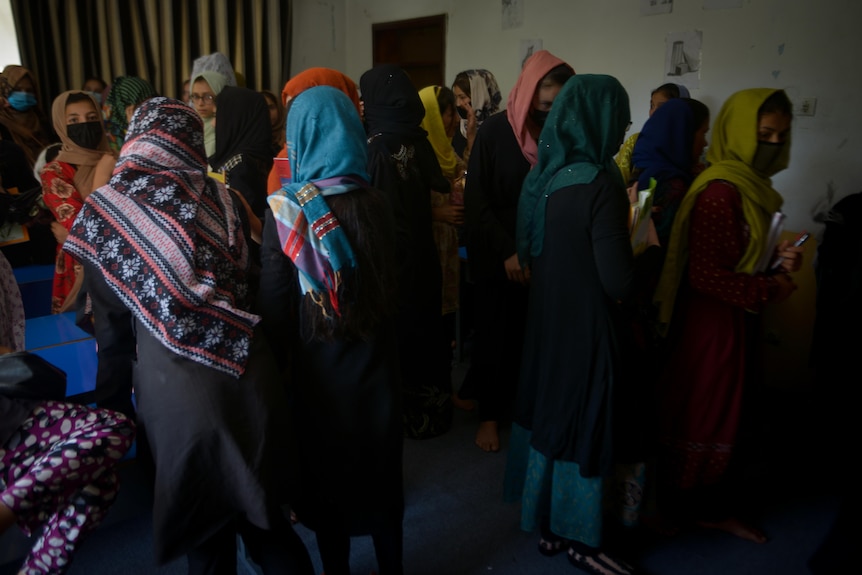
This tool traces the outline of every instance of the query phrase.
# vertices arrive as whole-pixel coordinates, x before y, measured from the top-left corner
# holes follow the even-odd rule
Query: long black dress
[[[507,279],[503,262],[515,253],[515,225],[521,186],[531,167],[521,151],[505,110],[486,119],[478,132],[471,154],[465,188],[465,210],[468,280],[474,284],[475,332],[470,367],[459,394],[464,399],[478,399],[480,420],[498,421],[511,415],[510,408],[517,386],[526,313],[528,288]]]
[[[242,377],[237,378],[173,353],[135,319],[134,315],[108,286],[95,266],[85,262],[88,291],[99,314],[112,318],[111,329],[96,331],[100,347],[111,347],[115,366],[121,364],[129,367],[115,372],[117,378],[132,378],[136,394],[139,428],[144,431],[155,462],[153,522],[156,560],[161,564],[188,552],[233,522],[243,520],[261,529],[284,528],[279,506],[287,500],[286,490],[290,462],[287,402],[270,349],[259,327],[255,332],[247,366]],[[285,544],[292,535],[282,530]]]
[[[450,370],[441,314],[442,274],[432,231],[430,195],[432,184],[448,187],[427,137],[410,141],[397,134],[380,133],[370,136],[368,148],[368,170],[372,185],[386,194],[395,218],[398,295],[397,331],[404,396],[404,433],[409,438],[430,438],[449,430],[452,416]]]
[[[298,461],[294,462],[299,479],[292,505],[301,522],[316,531],[327,529],[358,535],[371,533],[385,522],[400,524],[403,508],[401,465],[402,441],[398,358],[394,324],[388,320],[368,339],[322,341],[306,337],[301,313],[302,297],[294,264],[282,251],[273,214],[267,210],[262,247],[263,264],[259,300],[263,314],[264,330],[284,369],[288,370],[288,387],[293,425],[298,444]],[[387,218],[381,217],[376,229],[390,225]]]
[[[630,460],[632,445],[622,443],[621,429],[629,420],[625,412],[640,408],[631,401],[632,383],[630,354],[633,348],[630,324],[617,302],[631,297],[635,288],[633,259],[626,219],[628,201],[624,192],[603,172],[591,184],[570,186],[556,191],[547,201],[543,252],[533,260],[529,309],[515,422],[532,433],[531,446],[549,459],[577,462],[585,478],[612,472],[614,463]]]

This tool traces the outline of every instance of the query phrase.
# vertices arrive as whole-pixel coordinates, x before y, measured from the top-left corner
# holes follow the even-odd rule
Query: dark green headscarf
[[[118,152],[122,147],[128,127],[125,109],[130,105],[138,105],[158,94],[151,84],[142,78],[131,76],[119,76],[112,84],[107,100],[107,104],[111,110],[108,119],[108,131],[111,136],[111,147]]]
[[[629,99],[625,90],[615,77],[604,75],[580,74],[570,77],[556,98],[538,141],[538,162],[525,179],[518,205],[517,239],[518,256],[522,266],[527,266],[531,258],[540,255],[542,251],[545,223],[545,211],[548,197],[557,190],[571,185],[591,183],[602,170],[619,180],[620,193],[625,193],[623,181],[614,159],[619,148],[630,120]]]

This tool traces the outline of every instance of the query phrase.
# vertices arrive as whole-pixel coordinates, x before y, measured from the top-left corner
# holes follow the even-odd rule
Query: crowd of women
[[[638,572],[603,543],[607,520],[636,525],[648,477],[656,482],[660,515],[652,524],[665,531],[691,524],[714,527],[760,543],[766,539],[733,505],[733,455],[747,422],[746,391],[756,379],[758,312],[792,295],[802,249],[769,242],[770,223],[783,202],[769,178],[788,165],[792,106],[781,89],[750,89],[731,95],[712,124],[711,144],[703,157],[711,113],[682,87],[667,83],[651,94],[649,121],[629,140],[630,102],[625,88],[612,76],[584,74],[545,50],[529,57],[505,103],[493,74],[481,68],[460,72],[451,86],[416,87],[403,69],[390,63],[369,69],[357,83],[337,70],[311,67],[288,80],[280,95],[248,89],[222,53],[197,58],[181,101],[160,96],[143,78],[118,77],[106,87],[67,91],[54,98],[48,123],[31,72],[8,65],[0,83],[4,186],[40,187],[56,247],[53,311],[74,311],[99,342],[95,410],[60,403],[47,406],[61,418],[97,417],[121,444],[137,421],[138,458],[151,462],[155,556],[159,564],[186,555],[192,573],[234,572],[237,534],[265,573],[312,573],[312,561],[290,522],[299,521],[314,531],[327,575],[349,574],[350,536],[371,534],[381,575],[403,573],[402,438],[430,439],[450,429],[454,406],[477,410],[476,444],[484,451],[501,450],[500,425],[510,423],[505,498],[521,502],[521,528],[540,533],[538,549],[544,555],[563,553],[583,572],[622,575]],[[22,451],[46,404],[14,405],[0,396],[3,415],[0,529],[17,522],[28,530],[52,512],[30,513],[44,478]],[[451,388],[455,312],[471,305],[474,329],[468,374],[459,390]],[[64,571],[79,540],[62,533],[62,552],[37,543],[21,570],[26,573]],[[633,251],[630,213],[639,191],[653,191],[648,249]],[[52,494],[52,505],[69,505],[78,489]],[[120,456],[98,459],[106,473]],[[469,278],[472,300],[460,297]]]

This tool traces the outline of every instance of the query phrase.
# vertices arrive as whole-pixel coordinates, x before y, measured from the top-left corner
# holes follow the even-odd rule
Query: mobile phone
[[[809,239],[810,235],[808,231],[803,231],[796,237],[792,245],[794,247],[801,247]],[[774,271],[778,270],[785,258],[779,256],[773,263],[770,269]]]

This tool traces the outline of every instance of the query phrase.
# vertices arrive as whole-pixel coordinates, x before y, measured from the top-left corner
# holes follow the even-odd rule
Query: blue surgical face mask
[[[37,102],[35,95],[29,92],[15,91],[10,94],[7,99],[10,105],[16,110],[22,112],[26,111],[36,106]]]
[[[86,93],[92,96],[96,101],[97,105],[101,106],[102,104],[102,94],[97,92],[88,91]]]

